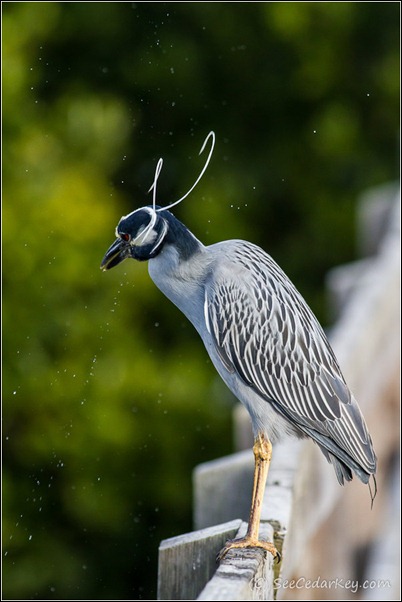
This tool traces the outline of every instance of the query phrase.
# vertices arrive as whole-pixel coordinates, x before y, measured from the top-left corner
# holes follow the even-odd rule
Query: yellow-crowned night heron
[[[346,383],[332,349],[319,323],[302,297],[282,270],[268,254],[252,243],[239,240],[231,240],[205,246],[168,210],[156,206],[155,202],[121,218],[116,229],[117,238],[106,253],[101,265],[102,270],[108,270],[128,258],[149,262],[149,274],[156,285],[187,317],[199,333],[215,367],[227,386],[246,407],[251,417],[255,440],[254,448],[255,462],[254,483],[248,532],[245,538],[228,542],[223,554],[231,547],[261,546],[276,556],[277,552],[273,544],[258,539],[261,506],[272,450],[271,442],[285,433],[313,439],[333,466],[340,484],[351,480],[353,472],[366,485],[376,470],[376,458],[369,433],[358,405]]]

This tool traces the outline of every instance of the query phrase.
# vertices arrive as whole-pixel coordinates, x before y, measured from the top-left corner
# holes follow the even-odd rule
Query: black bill
[[[126,242],[119,238],[117,238],[107,251],[101,263],[100,268],[104,271],[116,266],[120,263],[130,255],[130,247]]]

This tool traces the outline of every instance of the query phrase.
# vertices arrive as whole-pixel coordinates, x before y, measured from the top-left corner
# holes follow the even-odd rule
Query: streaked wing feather
[[[276,263],[260,249],[249,243],[240,243],[232,249],[228,269],[220,268],[209,283],[205,307],[211,334],[224,365],[232,372],[236,371],[240,378],[263,398],[270,403],[286,418],[325,447],[331,455],[347,458],[356,464],[355,470],[359,471],[359,466],[371,473],[375,468],[375,458],[372,451],[370,437],[357,405],[345,382],[335,356],[319,324],[301,296]],[[337,474],[343,469],[337,467]]]

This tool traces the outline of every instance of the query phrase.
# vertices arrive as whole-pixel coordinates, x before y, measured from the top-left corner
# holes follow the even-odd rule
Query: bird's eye
[[[120,238],[124,241],[127,242],[129,242],[131,238],[131,236],[127,233],[119,233]]]

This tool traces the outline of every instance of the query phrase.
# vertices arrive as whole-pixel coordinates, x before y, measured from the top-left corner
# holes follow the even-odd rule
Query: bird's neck
[[[181,262],[185,262],[189,260],[200,251],[203,247],[202,243],[197,239],[187,227],[169,212],[165,211],[163,217],[168,224],[168,231],[165,240],[165,246],[172,246],[177,250]]]
[[[171,244],[167,241],[162,250],[157,256],[149,261],[148,266],[150,276],[161,292],[182,311],[198,330],[202,325],[197,323],[197,316],[202,315],[202,309],[204,301],[204,285],[210,266],[208,251],[194,236],[192,241],[187,241],[182,247],[183,239],[180,240],[180,244]]]

